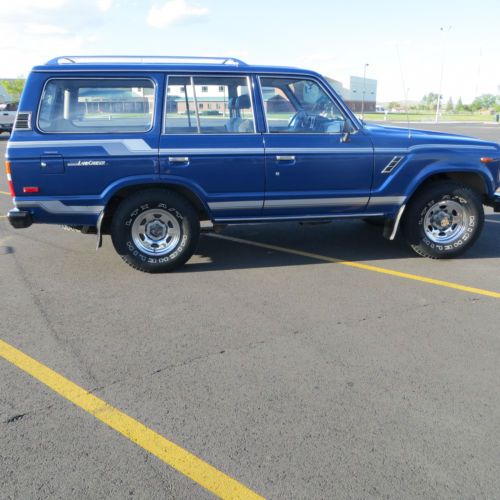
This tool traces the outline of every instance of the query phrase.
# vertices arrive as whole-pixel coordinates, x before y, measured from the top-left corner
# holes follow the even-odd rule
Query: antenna
[[[407,122],[408,135],[408,139],[412,138],[411,137],[411,133],[409,117],[408,104],[408,90],[410,90],[406,87],[403,68],[401,61],[399,46],[400,45],[396,45],[398,60],[400,71],[401,79],[403,87],[403,91],[405,100],[405,111]]]

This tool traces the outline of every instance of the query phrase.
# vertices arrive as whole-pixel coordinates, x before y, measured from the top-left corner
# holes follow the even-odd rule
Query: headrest
[[[248,94],[244,94],[240,96],[239,96],[236,101],[236,108],[239,109],[250,109],[251,107],[251,102],[250,97]]]

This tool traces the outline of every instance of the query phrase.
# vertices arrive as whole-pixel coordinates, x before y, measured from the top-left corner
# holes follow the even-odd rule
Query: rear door
[[[354,213],[364,210],[369,199],[373,172],[373,148],[370,138],[355,128],[334,98],[327,92],[322,83],[311,77],[292,76],[260,76],[260,81],[267,127],[264,135],[266,150],[266,179],[267,189],[264,210],[265,216],[327,216],[331,214]],[[343,135],[346,130],[350,132],[347,136]]]
[[[165,109],[164,129],[160,139],[160,173],[163,178],[188,186],[207,202],[215,220],[241,219],[262,214],[265,184],[264,152],[262,134],[256,132],[256,123],[254,113],[254,98],[249,77],[240,75],[169,75],[167,83],[167,95]]]

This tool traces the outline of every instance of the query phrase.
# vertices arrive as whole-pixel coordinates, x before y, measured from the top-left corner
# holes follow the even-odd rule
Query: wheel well
[[[434,182],[440,180],[450,180],[465,185],[473,190],[484,200],[487,194],[487,189],[486,184],[483,178],[480,174],[469,172],[447,172],[433,175],[426,179],[417,189],[412,195],[411,198]]]
[[[182,186],[171,184],[164,184],[152,183],[150,184],[142,184],[125,187],[115,193],[106,205],[105,212],[105,216],[102,225],[102,231],[105,235],[109,233],[110,223],[116,209],[121,202],[123,200],[134,193],[148,189],[153,189],[164,188],[177,193],[184,197],[192,204],[196,211],[200,220],[208,220],[209,218],[208,214],[203,204],[197,195],[190,190]]]

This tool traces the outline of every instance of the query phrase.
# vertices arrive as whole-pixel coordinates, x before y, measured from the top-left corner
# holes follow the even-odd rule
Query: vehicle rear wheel
[[[193,254],[196,249],[200,231],[199,220],[195,210],[189,202],[176,193],[160,189],[151,189],[134,194],[122,201],[118,207],[112,219],[111,230],[112,241],[116,251],[131,267],[142,271],[152,273],[168,272],[182,266]]]
[[[442,181],[431,185],[416,195],[407,208],[404,219],[403,228],[406,239],[415,252],[423,256],[436,259],[443,258],[453,258],[463,253],[470,248],[480,235],[484,222],[484,212],[481,200],[477,193],[468,187],[451,181]]]

